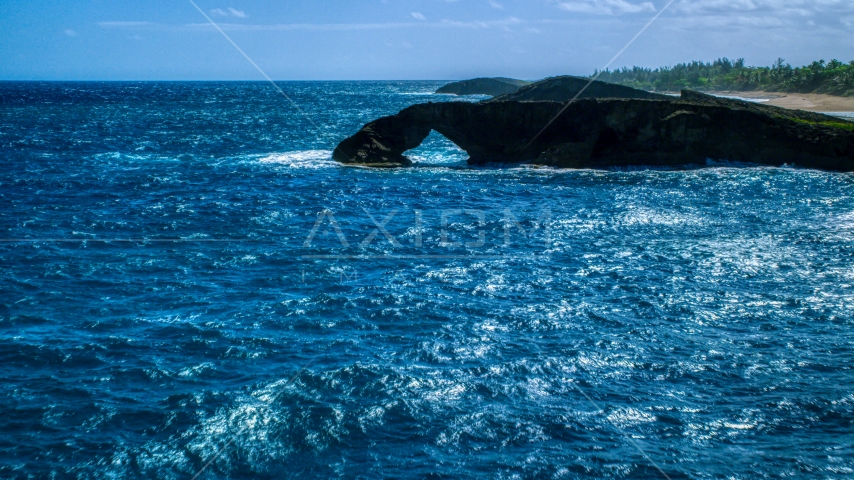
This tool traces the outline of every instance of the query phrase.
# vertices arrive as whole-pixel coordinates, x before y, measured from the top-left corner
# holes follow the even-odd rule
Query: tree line
[[[599,75],[597,80],[653,91],[676,91],[684,89],[690,89],[703,91],[720,90],[750,91],[755,90],[806,93],[820,93],[844,96],[854,96],[854,60],[846,64],[834,59],[829,62],[823,60],[815,61],[808,65],[800,67],[793,67],[780,57],[771,67],[761,67],[745,66],[744,59],[731,60],[727,58],[721,58],[708,63],[696,61],[653,69],[641,67],[624,68],[613,70],[596,71],[594,75]]]

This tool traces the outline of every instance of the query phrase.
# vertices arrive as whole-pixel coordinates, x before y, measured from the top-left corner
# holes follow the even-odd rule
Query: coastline
[[[761,104],[776,106],[789,109],[794,109],[815,112],[854,112],[854,97],[845,97],[823,94],[752,91],[709,91],[708,94],[731,97],[739,97],[747,99],[768,99]]]

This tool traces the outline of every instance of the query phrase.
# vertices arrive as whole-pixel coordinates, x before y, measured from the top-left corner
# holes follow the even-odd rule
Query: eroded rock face
[[[333,158],[344,164],[389,167],[410,165],[403,152],[418,146],[434,129],[470,154],[469,164],[480,165],[495,163],[514,164],[523,163],[575,168],[602,168],[614,166],[672,166],[705,163],[708,158],[771,165],[791,164],[820,169],[854,171],[854,133],[843,120],[822,115],[717,98],[694,92],[684,92],[681,98],[649,99],[582,99],[572,103],[532,144],[527,144],[566,104],[558,102],[493,101],[478,103],[434,103],[415,105],[394,115],[371,122],[353,136],[343,141],[334,151]]]

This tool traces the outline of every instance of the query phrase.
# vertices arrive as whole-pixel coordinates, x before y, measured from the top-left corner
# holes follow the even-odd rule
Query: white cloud
[[[801,0],[694,0],[688,1],[682,0],[674,6],[674,10],[684,13],[693,14],[708,14],[728,12],[764,12],[773,14],[794,15],[808,15],[812,13],[811,7],[816,6],[822,2],[814,0],[809,1]]]
[[[504,5],[495,0],[489,0],[489,3],[491,7],[498,9],[504,9]]]
[[[438,24],[439,26],[463,28],[483,28],[500,27],[505,28],[511,25],[517,25],[525,22],[523,20],[513,17],[509,17],[503,20],[483,21],[463,21],[443,20]]]
[[[231,7],[225,9],[218,8],[210,10],[210,13],[216,16],[227,17],[247,18],[247,14],[243,11],[241,11]]]
[[[66,29],[64,32],[64,34],[70,37],[75,37],[79,35],[75,30],[70,29]]]
[[[98,22],[98,25],[102,27],[119,27],[117,28],[134,27],[151,25],[151,22],[139,21],[108,21],[104,22]]]
[[[418,28],[449,28],[472,29],[506,28],[510,26],[531,23],[515,17],[509,17],[501,20],[475,21],[455,21],[446,19],[441,21],[433,22],[426,21],[390,23],[315,23],[293,24],[254,24],[218,23],[223,30],[236,31],[337,31],[364,30],[384,30]],[[160,25],[161,27],[171,29],[194,30],[207,30],[213,28],[209,23],[193,23],[179,26],[175,25]],[[547,23],[541,21],[537,23]]]
[[[854,1],[848,0],[681,0],[672,7],[675,13],[681,16],[678,21],[686,27],[702,26],[720,28],[757,27],[762,28],[791,27],[795,25],[823,25],[837,28],[839,19],[845,24],[844,15],[854,13]]]
[[[573,0],[571,1],[561,1],[557,3],[558,7],[566,11],[581,13],[601,15],[615,15],[646,12],[656,12],[654,5],[650,2],[632,3],[626,0]]]
[[[717,30],[735,29],[740,30],[747,28],[751,29],[756,28],[773,28],[786,26],[790,23],[774,16],[754,15],[708,15],[704,16],[697,16],[680,19],[673,25],[680,30],[694,30],[700,28],[711,28]]]
[[[426,18],[422,13],[418,12],[411,12],[412,17],[418,20],[422,20],[422,21],[426,20]]]

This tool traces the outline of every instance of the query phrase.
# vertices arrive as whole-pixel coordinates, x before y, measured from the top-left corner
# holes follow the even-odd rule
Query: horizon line
[[[0,82],[78,82],[103,82],[101,83],[113,82],[117,83],[124,82],[194,82],[198,83],[207,82],[231,82],[254,83],[270,83],[265,80],[221,79],[0,79]],[[276,82],[421,82],[432,81],[436,82],[447,81],[459,81],[470,80],[478,78],[499,78],[498,76],[478,76],[476,77],[434,79],[426,78],[416,79],[394,78],[384,79],[380,78],[376,79],[272,79]],[[505,76],[500,78],[511,78],[518,80],[531,81],[540,80],[551,77],[533,78],[518,78]],[[564,74],[567,75],[581,77],[583,75],[578,75]],[[555,76],[564,76],[562,75],[552,75]]]

